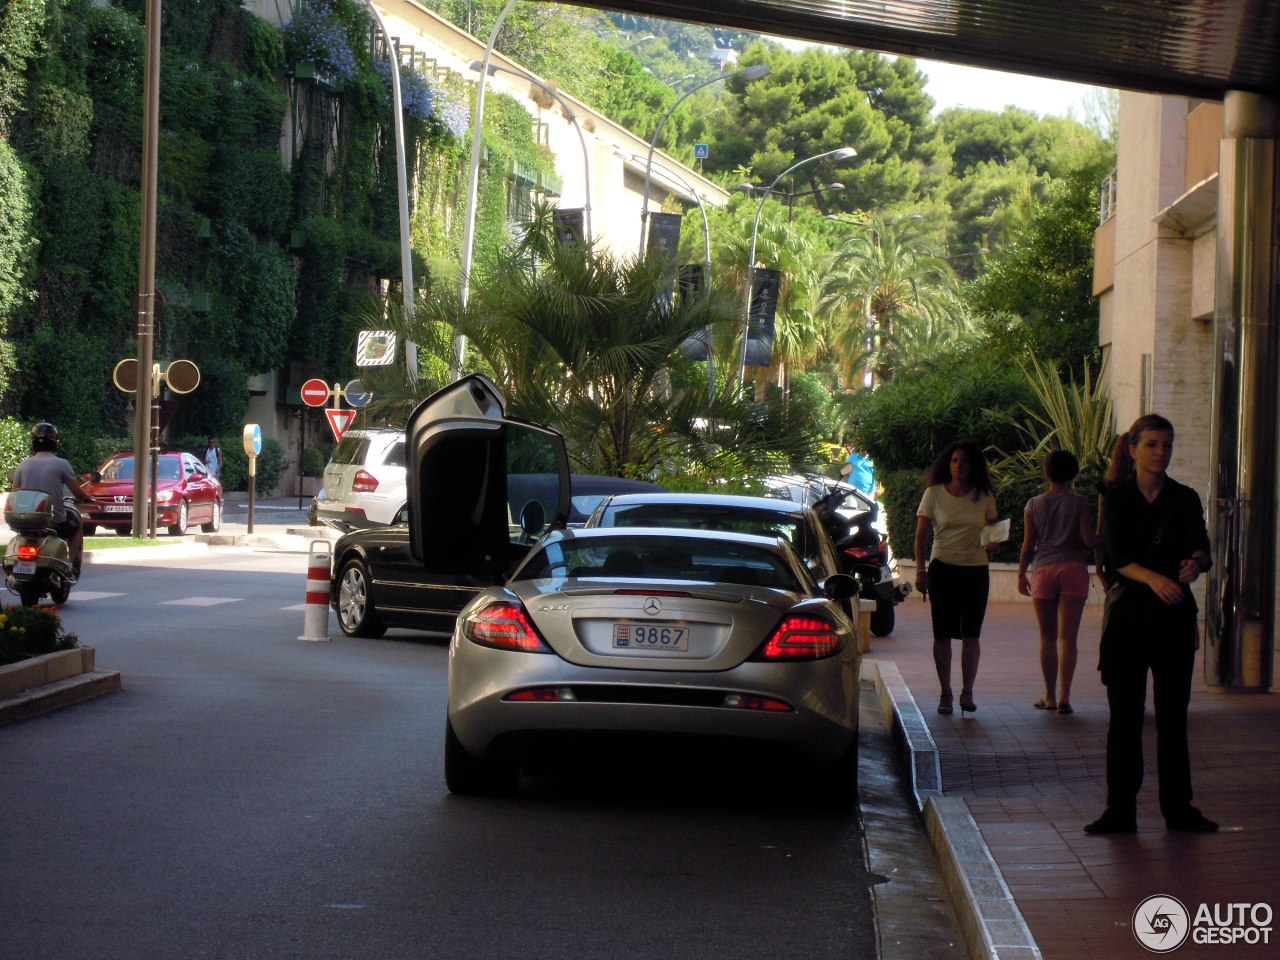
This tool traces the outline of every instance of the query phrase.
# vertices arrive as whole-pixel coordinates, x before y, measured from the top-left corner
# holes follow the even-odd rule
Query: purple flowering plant
[[[470,110],[461,91],[445,86],[434,86],[421,73],[409,66],[402,64],[400,68],[402,105],[406,117],[426,122],[433,122],[442,130],[456,138],[461,138],[468,128],[470,120]],[[374,66],[375,71],[390,90],[390,67],[386,60],[378,60]]]
[[[283,28],[286,47],[295,62],[313,62],[322,73],[345,80],[352,79],[356,70],[355,60],[347,31],[337,14],[335,0],[308,0],[300,6],[293,20]]]

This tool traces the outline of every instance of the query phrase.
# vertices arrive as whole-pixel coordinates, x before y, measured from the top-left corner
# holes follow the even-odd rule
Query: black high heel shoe
[[[951,715],[953,712],[953,696],[950,694],[942,694],[940,698],[937,709],[937,713],[943,715]]]
[[[959,699],[959,704],[962,716],[966,713],[976,713],[977,707],[975,703],[971,692],[961,692]]]

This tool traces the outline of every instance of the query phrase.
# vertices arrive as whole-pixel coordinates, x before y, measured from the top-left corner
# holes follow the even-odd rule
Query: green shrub
[[[926,467],[948,442],[969,438],[984,449],[1019,450],[1022,438],[1018,424],[1006,416],[1033,402],[1032,390],[1020,368],[1006,359],[978,351],[956,354],[916,372],[857,395],[849,440],[869,455],[881,471]]]
[[[14,605],[0,610],[0,664],[16,662],[31,656],[36,656],[73,648],[79,644],[77,635],[65,632],[55,607],[26,607]]]
[[[9,483],[9,477],[12,470],[30,453],[29,438],[30,424],[11,418],[2,418],[0,422],[0,480],[7,490]]]
[[[301,466],[303,475],[310,477],[321,477],[328,459],[325,451],[317,447],[308,447],[303,453]]]
[[[284,448],[276,439],[265,439],[256,463],[255,494],[258,498],[268,496],[278,487],[284,463]],[[220,441],[224,455],[222,482],[225,491],[248,491],[248,459],[238,436],[232,444],[224,444]]]
[[[914,537],[916,526],[916,513],[924,488],[924,469],[902,469],[879,474],[878,479],[882,487],[881,501],[888,516],[889,539],[894,555],[903,559],[912,559],[914,555]]]

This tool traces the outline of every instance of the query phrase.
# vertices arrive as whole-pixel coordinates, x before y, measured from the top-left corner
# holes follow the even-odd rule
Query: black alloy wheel
[[[351,558],[344,563],[340,571],[337,611],[340,627],[347,636],[375,638],[383,635],[387,628],[377,615],[371,591],[371,580],[367,566],[358,558]]]

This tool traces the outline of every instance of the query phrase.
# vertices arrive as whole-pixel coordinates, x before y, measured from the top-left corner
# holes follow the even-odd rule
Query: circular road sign
[[[200,384],[200,372],[198,366],[190,360],[180,359],[170,363],[165,371],[165,380],[170,390],[176,393],[183,394],[191,392]]]
[[[261,452],[262,446],[262,434],[260,425],[256,424],[246,424],[243,429],[242,437],[243,447],[247,456],[254,457],[258,456]]]
[[[125,358],[118,362],[113,369],[113,382],[120,391],[134,393],[137,389],[137,360],[133,358]]]
[[[324,380],[317,378],[313,378],[306,381],[301,387],[301,395],[303,402],[310,406],[322,406],[328,401],[330,393],[328,384]]]
[[[353,379],[344,387],[344,394],[345,398],[350,405],[354,407],[361,407],[367,404],[371,398],[371,393],[359,379]]]

